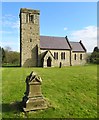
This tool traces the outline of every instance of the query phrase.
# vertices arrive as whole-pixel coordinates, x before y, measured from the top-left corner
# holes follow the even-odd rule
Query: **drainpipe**
[[[72,66],[71,55],[72,55],[71,50],[72,52],[72,48],[70,44],[67,36],[65,38],[70,48],[70,66]]]
[[[72,62],[71,55],[72,55],[71,52],[71,48],[70,50],[70,66],[72,66]]]

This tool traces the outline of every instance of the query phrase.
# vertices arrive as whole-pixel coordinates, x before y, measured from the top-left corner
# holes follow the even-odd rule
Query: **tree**
[[[9,64],[14,64],[12,65],[17,64],[17,65],[20,64],[20,53],[12,51],[8,51],[10,52],[6,51],[6,63]]]
[[[8,46],[6,46],[5,49],[0,47],[0,54],[1,52],[0,56],[1,60],[0,60],[3,64],[3,66],[7,65],[16,66],[18,65],[19,67],[20,63],[20,53],[15,51],[11,51],[11,48]]]
[[[90,62],[93,63],[99,64],[99,48],[97,47],[95,47],[90,57]]]
[[[98,47],[95,47],[93,51],[94,52],[99,52],[99,51]]]
[[[2,50],[0,46],[0,65],[1,67],[2,59]]]
[[[5,55],[5,51],[1,46],[0,49],[0,64],[1,62],[4,63]]]
[[[2,63],[4,63],[5,57],[5,51],[2,47]]]
[[[87,63],[90,63],[90,59],[91,53],[87,53],[86,59]]]

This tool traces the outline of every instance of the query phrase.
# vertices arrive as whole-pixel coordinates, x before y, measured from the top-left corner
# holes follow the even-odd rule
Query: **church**
[[[21,8],[19,18],[20,16],[20,42],[21,60],[21,66],[28,67],[56,67],[69,66],[80,65],[84,65],[86,62],[86,53],[87,51],[81,40],[78,42],[70,42],[67,36],[65,37],[47,36],[41,36],[40,33],[40,25],[39,21],[40,11],[38,10],[34,10],[25,8]]]

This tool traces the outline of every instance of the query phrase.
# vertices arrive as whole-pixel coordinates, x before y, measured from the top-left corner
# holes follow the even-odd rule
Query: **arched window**
[[[76,54],[74,54],[74,60],[76,60]]]
[[[80,60],[82,60],[82,54],[80,54]]]
[[[29,16],[29,20],[30,22],[34,23],[34,15],[30,14]]]
[[[61,58],[62,60],[65,59],[65,52],[62,52],[61,54]]]
[[[54,52],[54,59],[58,59],[58,52]]]

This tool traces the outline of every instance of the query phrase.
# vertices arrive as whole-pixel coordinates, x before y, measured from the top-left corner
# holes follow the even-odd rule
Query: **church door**
[[[51,59],[52,58],[48,57],[47,62],[47,67],[51,67]]]

